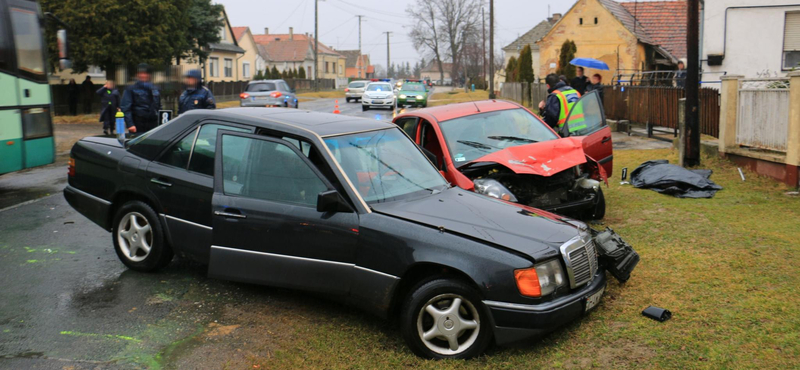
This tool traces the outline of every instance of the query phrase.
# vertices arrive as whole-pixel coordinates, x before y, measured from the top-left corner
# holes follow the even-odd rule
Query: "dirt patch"
[[[221,325],[217,323],[210,323],[204,336],[208,338],[212,338],[229,335],[236,329],[240,327],[240,325]]]

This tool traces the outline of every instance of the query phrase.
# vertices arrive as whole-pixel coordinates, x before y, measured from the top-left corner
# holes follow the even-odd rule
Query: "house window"
[[[329,63],[327,62],[325,62],[325,73],[329,73]]]
[[[243,78],[250,78],[250,63],[248,62],[243,62],[242,67],[242,74]]]
[[[219,58],[214,57],[210,58],[209,57],[209,62],[208,66],[209,70],[209,75],[212,77],[219,77]]]
[[[782,63],[783,70],[789,70],[800,66],[800,12],[787,12],[785,16],[784,40]]]
[[[313,78],[313,76],[311,72],[311,67],[309,67],[311,66],[307,67],[307,78],[309,79]]]
[[[579,24],[582,25],[583,25],[583,18],[579,18]]]
[[[225,58],[224,63],[224,77],[232,77],[232,71],[233,63],[232,59]]]
[[[598,19],[596,16],[594,19],[594,24],[597,25],[598,23]]]
[[[220,30],[220,41],[224,41],[226,40],[226,36],[225,27],[222,27]]]

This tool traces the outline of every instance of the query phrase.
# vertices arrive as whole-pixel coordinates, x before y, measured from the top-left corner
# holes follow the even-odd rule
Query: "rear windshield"
[[[351,82],[348,87],[351,88],[362,88],[366,85],[365,84],[364,82]]]
[[[257,92],[272,91],[276,90],[276,86],[275,83],[267,82],[263,82],[261,83],[257,83],[249,84],[246,89],[247,92]]]

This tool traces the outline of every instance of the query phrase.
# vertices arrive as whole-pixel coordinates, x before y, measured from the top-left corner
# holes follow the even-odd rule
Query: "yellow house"
[[[238,60],[239,80],[250,80],[259,71],[263,71],[266,65],[260,54],[252,33],[249,27],[233,27],[232,29],[235,38],[238,44],[245,52]]]
[[[203,66],[200,65],[198,61],[185,61],[180,64],[185,65],[184,70],[193,69],[201,69],[203,73],[204,82],[237,81],[242,80],[241,61],[247,51],[239,46],[226,13],[223,9],[222,17],[224,21],[224,25],[220,30],[220,41],[216,43],[212,43],[208,47],[210,53]]]
[[[541,77],[557,71],[561,46],[567,39],[575,42],[577,49],[576,57],[594,58],[603,61],[610,67],[609,71],[587,70],[587,75],[597,73],[601,74],[604,83],[609,84],[616,72],[627,73],[665,69],[674,70],[679,58],[685,58],[685,10],[682,24],[676,22],[665,29],[656,25],[662,24],[658,20],[671,21],[674,16],[664,3],[679,3],[662,1],[653,3],[655,10],[664,9],[664,12],[647,15],[645,24],[634,16],[634,3],[620,3],[613,0],[578,0],[573,6],[549,31],[539,42],[539,68]],[[675,41],[683,32],[683,43]]]

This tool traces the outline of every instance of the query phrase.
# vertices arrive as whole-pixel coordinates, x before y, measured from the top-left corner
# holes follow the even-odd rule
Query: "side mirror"
[[[438,159],[436,155],[429,150],[421,146],[419,147],[430,161],[434,164],[437,169],[441,169],[442,167],[440,163],[438,163]]]
[[[64,69],[71,68],[72,64],[69,58],[69,49],[67,33],[66,29],[59,29],[56,34],[57,38],[57,46],[59,58],[59,66],[62,70]]]
[[[318,194],[317,201],[317,206],[316,208],[318,212],[354,212],[347,203],[342,197],[336,190],[328,190],[322,192]]]

